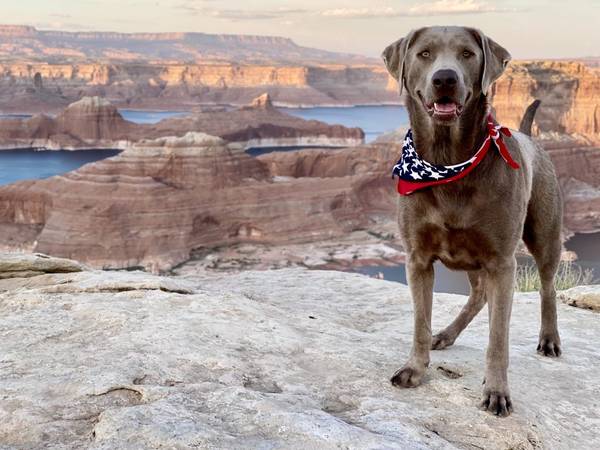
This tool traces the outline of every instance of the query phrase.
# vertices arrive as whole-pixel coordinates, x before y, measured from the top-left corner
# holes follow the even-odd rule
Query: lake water
[[[585,269],[592,269],[594,272],[595,282],[600,283],[600,233],[591,233],[589,234],[577,234],[570,239],[565,243],[565,247],[569,250],[574,251],[578,257],[576,264]]]
[[[182,117],[188,114],[187,112],[177,111],[143,111],[135,110],[121,109],[119,111],[123,117],[125,119],[135,123],[142,124],[153,124],[157,123],[162,120],[175,117]]]
[[[465,272],[451,271],[442,264],[437,262],[434,267],[435,274],[434,283],[434,292],[441,292],[467,295],[469,292],[469,283]],[[383,274],[383,279],[390,281],[394,281],[407,284],[405,264],[392,267],[382,266],[367,266],[356,268],[355,271],[373,277],[379,277]]]
[[[358,106],[345,108],[341,107],[290,108],[280,108],[281,111],[300,117],[307,120],[317,120],[332,124],[340,124],[349,127],[361,127],[365,133],[365,138],[366,142],[371,142],[384,133],[392,131],[408,123],[408,115],[404,106],[390,106]]]
[[[20,149],[18,150],[0,150],[0,185],[7,184],[26,179],[41,179],[71,171],[77,169],[85,164],[117,155],[120,150],[106,150],[102,149],[94,150],[60,151],[38,151],[31,149]],[[185,116],[187,112],[175,111],[141,111],[124,109],[119,111],[125,119],[142,124],[151,124],[167,118]],[[27,114],[1,114],[0,118],[9,119],[21,119],[31,117]]]
[[[20,149],[16,150],[4,150],[0,151],[0,185],[3,185],[26,179],[41,179],[71,171],[77,169],[85,164],[113,156],[117,155],[121,151],[117,150],[89,150],[67,151],[38,151],[31,149]]]

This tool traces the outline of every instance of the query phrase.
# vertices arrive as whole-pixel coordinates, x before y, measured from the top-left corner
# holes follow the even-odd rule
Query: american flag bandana
[[[399,194],[408,195],[420,189],[440,184],[449,183],[461,179],[473,170],[484,158],[493,142],[502,157],[508,165],[514,169],[519,169],[519,165],[511,156],[502,139],[502,134],[510,138],[511,134],[507,128],[497,125],[490,114],[487,119],[488,135],[479,149],[468,161],[454,165],[434,165],[422,159],[416,151],[411,130],[409,128],[403,143],[401,158],[393,168],[392,177],[399,176],[397,188]]]

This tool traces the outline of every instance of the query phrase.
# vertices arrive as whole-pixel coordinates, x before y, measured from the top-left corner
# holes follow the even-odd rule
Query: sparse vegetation
[[[584,269],[571,261],[562,261],[559,266],[555,282],[555,288],[558,290],[568,289],[575,286],[581,285],[592,284],[594,276],[592,269]],[[541,281],[536,265],[521,265],[517,268],[516,281],[516,289],[521,292],[538,291],[541,286]]]

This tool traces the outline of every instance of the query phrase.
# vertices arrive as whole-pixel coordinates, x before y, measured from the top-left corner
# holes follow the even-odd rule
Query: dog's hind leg
[[[541,281],[541,326],[537,351],[544,356],[558,357],[561,353],[561,343],[558,330],[556,296],[554,281],[559,266],[562,248],[561,243],[562,203],[559,193],[558,186],[550,161],[546,154],[537,161],[540,166],[534,179],[533,187],[523,234],[523,239],[534,258],[537,265]]]
[[[541,298],[541,327],[537,352],[545,356],[558,357],[561,353],[561,343],[557,323],[557,316],[556,293],[554,285],[555,276],[559,265],[561,253],[561,245],[559,235],[560,227],[548,228],[546,223],[535,229],[535,221],[528,218],[525,228],[524,239],[537,264],[541,282],[540,294]]]
[[[431,348],[434,350],[440,350],[452,345],[456,339],[460,334],[480,311],[486,303],[485,292],[485,274],[481,271],[469,271],[468,276],[470,284],[470,294],[467,302],[453,322],[440,332],[433,336]]]

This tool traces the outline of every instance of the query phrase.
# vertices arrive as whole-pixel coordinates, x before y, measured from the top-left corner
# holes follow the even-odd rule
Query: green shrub
[[[562,290],[581,285],[592,284],[594,277],[592,269],[584,269],[572,262],[568,261],[561,261],[555,279],[555,289]],[[541,286],[541,281],[536,265],[521,265],[517,267],[516,280],[516,290],[521,292],[536,291],[540,290]]]

